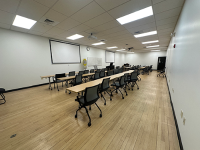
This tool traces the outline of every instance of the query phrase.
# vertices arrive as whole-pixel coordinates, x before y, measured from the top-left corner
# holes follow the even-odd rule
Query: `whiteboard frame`
[[[105,54],[105,62],[108,63],[115,63],[115,52],[111,51],[107,51],[106,49]],[[107,61],[106,56],[106,52],[110,52],[114,53],[114,62],[107,62],[106,59]]]
[[[80,49],[80,45],[78,44],[68,42],[64,41],[57,40],[51,39],[49,39],[50,48],[51,60],[52,64],[77,64],[81,63],[81,58]],[[51,41],[62,43],[73,45],[75,45],[79,47],[79,54],[80,62],[72,62],[58,63],[54,63],[53,61],[52,52],[51,45]]]

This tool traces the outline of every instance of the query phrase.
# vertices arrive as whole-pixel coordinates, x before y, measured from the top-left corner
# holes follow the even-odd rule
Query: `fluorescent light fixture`
[[[93,45],[99,45],[106,44],[104,42],[101,42],[92,44]]]
[[[146,46],[146,48],[148,48],[159,47],[159,45],[155,45],[151,46]]]
[[[115,50],[118,51],[124,51],[126,49],[121,49],[119,50]]]
[[[12,25],[15,26],[27,29],[30,29],[37,21],[30,19],[17,15],[16,16]]]
[[[150,31],[152,32],[148,32],[140,34],[134,35],[136,38],[148,36],[157,34],[157,31]]]
[[[159,50],[150,50],[153,51],[161,51]]]
[[[142,42],[142,44],[146,44],[155,43],[159,42],[159,40],[156,40],[154,41]]]
[[[84,36],[78,34],[74,34],[76,35],[73,35],[69,37],[66,38],[68,39],[74,40],[84,37]]]
[[[114,46],[112,47],[107,47],[107,49],[112,49],[117,48],[119,47]]]
[[[129,53],[135,53],[133,52],[126,52]]]
[[[143,9],[127,15],[119,18],[117,20],[121,25],[131,22],[144,18],[149,16],[153,15],[153,11],[152,6],[150,6],[148,7]]]

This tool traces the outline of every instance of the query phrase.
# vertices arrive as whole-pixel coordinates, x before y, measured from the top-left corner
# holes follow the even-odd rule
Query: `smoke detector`
[[[93,39],[97,40],[97,37],[93,35],[95,34],[91,33],[88,37],[88,39]]]

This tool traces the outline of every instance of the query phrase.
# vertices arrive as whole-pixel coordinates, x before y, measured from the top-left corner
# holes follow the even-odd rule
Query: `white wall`
[[[8,30],[0,28],[0,83],[0,87],[4,87],[7,90],[15,89],[30,86],[49,82],[46,80],[41,80],[39,76],[50,75],[57,73],[62,73],[72,71],[76,71],[83,70],[83,66],[81,62],[81,64],[52,64],[51,61],[49,42],[48,38],[27,34]],[[105,63],[105,50],[95,48],[91,48],[91,50],[87,51],[85,46],[81,46],[81,60],[88,57],[95,57],[102,58],[102,66],[99,66],[99,68],[105,68],[110,63]],[[115,58],[116,62],[115,65],[120,65],[124,64],[125,54],[116,53]],[[91,67],[87,69],[93,69]]]
[[[199,18],[200,10],[200,0],[186,0],[185,4],[175,30],[176,36],[172,39],[168,49],[167,56],[167,77],[171,95],[175,111],[180,132],[184,149],[185,150],[200,150],[200,89],[200,71],[199,67],[200,61],[200,17]],[[183,125],[183,120],[180,115],[182,109],[186,119],[186,123],[187,124]],[[174,44],[176,44],[176,48],[172,48]],[[174,93],[172,90],[173,87]]]
[[[126,54],[126,62],[132,65],[143,65],[141,66],[148,65],[153,65],[152,69],[153,67],[153,69],[157,69],[157,65],[158,57],[166,56],[166,51],[162,51],[158,52],[154,52],[140,53]]]

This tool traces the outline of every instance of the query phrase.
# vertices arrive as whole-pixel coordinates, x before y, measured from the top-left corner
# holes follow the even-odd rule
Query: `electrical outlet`
[[[181,118],[183,118],[183,111],[181,109]]]
[[[183,121],[183,125],[185,125],[186,119],[184,116]]]

